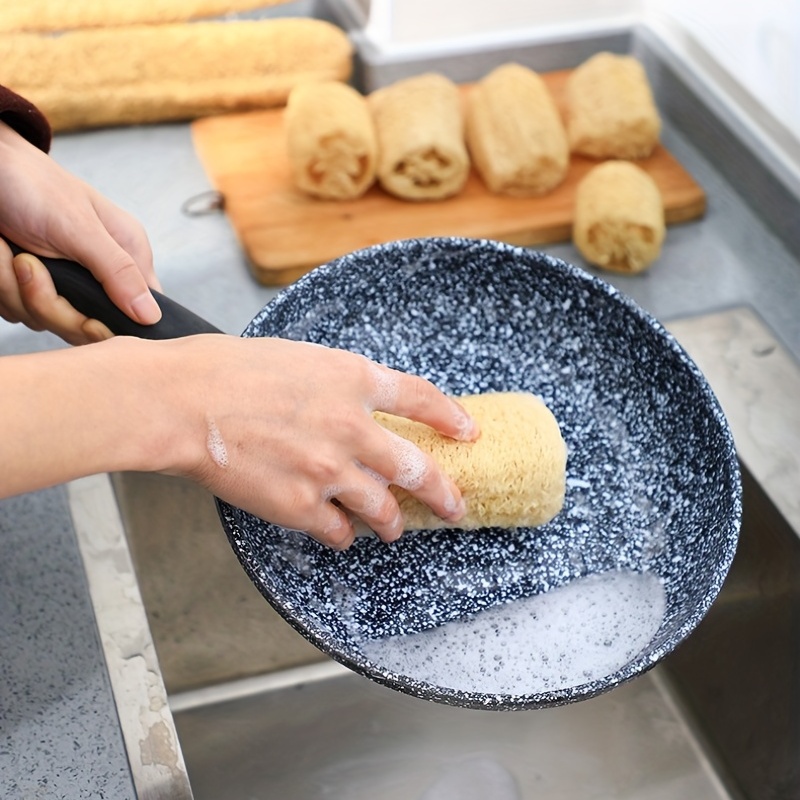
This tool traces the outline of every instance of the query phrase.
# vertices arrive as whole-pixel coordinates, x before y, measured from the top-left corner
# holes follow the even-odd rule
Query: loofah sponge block
[[[378,179],[387,192],[406,200],[437,200],[457,194],[463,187],[469,175],[470,162],[464,139],[464,122],[461,96],[455,83],[440,74],[428,73],[397,81],[368,95],[375,123],[379,146]]]
[[[447,527],[470,529],[486,527],[534,527],[548,522],[562,509],[565,494],[567,450],[556,419],[544,403],[533,394],[510,392],[465,396],[457,399],[478,422],[481,428],[480,439],[473,443],[458,442],[441,435],[426,425],[379,412],[374,415],[382,425],[410,441],[429,454],[453,479],[460,489],[466,502],[467,514],[457,525],[446,523],[404,490],[392,487],[404,516],[406,530],[433,529]]]
[[[375,129],[366,99],[353,87],[338,81],[300,83],[290,93],[285,113],[287,148],[294,183],[300,189],[311,195],[327,199],[353,199],[362,195],[375,180],[378,150]]]
[[[633,163],[621,159],[604,162],[592,168],[579,183],[576,192],[573,240],[583,256],[591,263],[608,270],[624,273],[638,273],[646,269],[660,254],[666,231],[663,201],[658,187],[649,174]]]

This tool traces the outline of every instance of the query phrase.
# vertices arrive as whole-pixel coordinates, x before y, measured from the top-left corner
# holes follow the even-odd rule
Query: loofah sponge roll
[[[592,168],[583,178],[576,188],[573,240],[581,253],[589,262],[607,270],[625,273],[640,273],[659,257],[666,232],[663,201],[657,185],[650,175],[632,162],[621,160],[605,161]]]
[[[638,159],[648,157],[659,143],[661,121],[645,70],[634,57],[601,52],[587,60],[573,71],[566,85],[566,108],[567,134],[572,152],[593,158]]]
[[[370,187],[375,179],[378,149],[375,129],[366,99],[355,88],[338,81],[300,83],[290,93],[285,113],[287,148],[294,184],[303,191],[319,198],[344,200],[358,198]]]
[[[55,131],[189,119],[212,114],[266,108],[284,104],[294,85],[311,80],[347,80],[352,69],[352,46],[345,32],[326,21],[308,18],[279,18],[128,26],[74,31],[55,36],[19,33],[0,36],[0,51],[3,57],[1,82],[42,109]]]
[[[0,32],[59,32],[94,27],[175,22],[235,13],[284,3],[289,0],[129,0],[113,2],[106,0],[26,0],[22,2],[9,1],[0,5]]]
[[[445,522],[404,490],[392,487],[404,517],[406,530],[433,529],[447,527],[470,529],[485,527],[531,527],[547,523],[562,509],[565,494],[567,449],[555,417],[539,398],[529,393],[502,392],[458,397],[459,401],[482,427],[480,439],[473,443],[458,442],[443,436],[424,424],[376,411],[375,418],[386,428],[409,440],[431,456],[452,477],[466,501],[467,511],[465,518],[456,525]]]

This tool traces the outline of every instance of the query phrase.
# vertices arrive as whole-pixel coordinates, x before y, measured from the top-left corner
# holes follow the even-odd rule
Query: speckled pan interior
[[[651,668],[696,627],[717,595],[735,552],[741,513],[740,477],[733,441],[717,400],[693,362],[663,327],[610,285],[545,254],[490,241],[442,238],[400,241],[355,252],[312,272],[281,293],[249,324],[244,336],[274,336],[310,341],[355,351],[398,369],[422,375],[452,395],[520,389],[538,394],[557,417],[569,450],[565,508],[551,523],[536,529],[419,532],[390,545],[362,537],[346,552],[333,552],[303,535],[267,524],[220,501],[219,511],[234,550],[263,596],[303,635],[323,651],[363,675],[402,691],[434,701],[474,708],[522,709],[557,705],[594,696]],[[660,628],[648,647],[621,669],[606,678],[551,692],[511,695],[456,691],[392,672],[364,658],[358,639],[419,631],[506,602],[540,593],[585,575],[612,569],[657,572],[666,588],[667,610]]]

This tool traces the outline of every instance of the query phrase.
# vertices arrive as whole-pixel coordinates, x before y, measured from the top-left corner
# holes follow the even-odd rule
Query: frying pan
[[[498,391],[529,391],[539,395],[555,414],[569,449],[564,510],[551,522],[536,529],[419,532],[388,546],[372,537],[360,538],[346,552],[336,552],[299,533],[271,525],[217,499],[221,523],[240,562],[261,593],[296,630],[330,656],[375,681],[422,698],[463,707],[506,710],[548,707],[593,697],[650,669],[694,630],[718,594],[735,552],[741,515],[740,475],[732,436],[716,398],[695,364],[660,323],[607,283],[544,253],[486,240],[431,238],[392,242],[348,254],[304,276],[263,308],[246,328],[244,336],[277,336],[350,349],[397,369],[421,374],[452,395]],[[607,673],[542,688],[523,675],[517,687],[461,686],[450,677],[479,645],[478,622],[488,614],[509,611],[569,589],[594,576],[621,575],[652,576],[663,589],[664,604],[652,633],[625,661]],[[85,269],[51,259],[47,262],[60,292],[85,314],[101,319],[116,333],[163,338],[217,329],[159,294],[163,317],[157,325],[142,328],[117,311]],[[402,647],[453,625],[461,626],[461,651],[443,646],[435,657],[449,668],[448,678],[401,667],[369,646],[388,641]],[[521,635],[510,646],[524,645]]]

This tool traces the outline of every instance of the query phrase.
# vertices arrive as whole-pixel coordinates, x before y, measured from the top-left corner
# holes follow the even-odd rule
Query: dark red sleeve
[[[48,152],[52,138],[52,130],[45,116],[33,105],[26,100],[5,87],[0,86],[0,120],[12,128],[31,143],[43,151]]]

